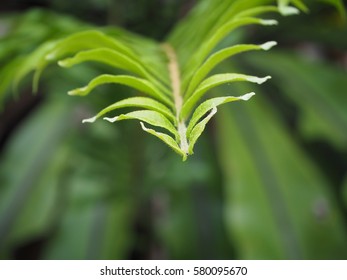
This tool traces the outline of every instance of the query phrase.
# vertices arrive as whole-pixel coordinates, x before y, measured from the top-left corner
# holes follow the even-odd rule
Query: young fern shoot
[[[93,117],[83,120],[84,123],[92,123],[101,118],[112,123],[131,119],[140,121],[143,130],[160,139],[186,160],[188,155],[193,154],[194,146],[208,122],[217,112],[217,107],[228,102],[249,100],[254,94],[253,92],[237,97],[231,96],[215,97],[203,101],[204,95],[213,88],[226,83],[243,82],[262,84],[271,77],[257,77],[239,73],[222,73],[209,76],[210,72],[223,61],[243,52],[259,50],[268,50],[277,44],[272,41],[259,45],[249,44],[241,44],[218,49],[219,44],[236,29],[252,24],[263,25],[273,25],[278,23],[274,20],[257,18],[258,15],[270,12],[279,12],[284,15],[298,13],[297,8],[288,5],[291,3],[302,8],[303,4],[300,0],[286,1],[278,1],[276,5],[269,5],[270,0],[217,0],[215,1],[201,1],[208,4],[199,6],[171,32],[165,43],[161,43],[133,34],[121,29],[92,30],[79,32],[62,39],[44,44],[25,59],[15,79],[15,85],[30,71],[35,70],[34,89],[36,89],[40,75],[48,64],[58,61],[60,67],[70,67],[86,62],[98,62],[123,71],[122,74],[103,73],[90,81],[86,86],[69,91],[69,95],[87,96],[95,88],[104,84],[119,84],[136,89],[141,95],[124,99],[109,105]],[[122,108],[130,108],[128,113],[110,116],[108,114]],[[160,128],[161,132],[154,130]]]

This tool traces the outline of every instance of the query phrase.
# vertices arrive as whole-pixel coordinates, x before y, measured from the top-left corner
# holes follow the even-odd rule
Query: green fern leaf
[[[210,77],[203,81],[194,93],[189,97],[189,95],[182,109],[181,114],[181,118],[186,119],[191,112],[192,109],[203,95],[207,91],[213,88],[222,84],[234,82],[239,81],[243,81],[261,84],[268,80],[268,79],[272,77],[269,76],[262,78],[240,74],[218,74]]]
[[[246,101],[250,99],[251,97],[255,95],[255,94],[256,93],[252,92],[239,97],[230,96],[222,97],[218,97],[210,99],[209,99],[201,104],[196,108],[187,128],[187,137],[189,138],[191,133],[193,129],[201,118],[209,111],[223,104],[235,101],[242,100]]]
[[[129,107],[138,107],[148,109],[160,113],[166,117],[174,123],[176,122],[176,119],[172,112],[169,108],[165,106],[161,103],[153,99],[145,97],[134,97],[130,98],[124,99],[109,106],[100,111],[97,115],[93,117],[88,119],[85,119],[81,122],[85,123],[87,122],[91,123],[95,121],[106,114],[117,109]]]
[[[87,95],[96,87],[100,85],[111,83],[115,83],[125,85],[133,88],[137,90],[145,93],[151,96],[172,107],[174,103],[167,96],[160,91],[151,83],[147,80],[127,75],[111,75],[103,74],[93,79],[87,86],[73,90],[68,92],[69,95],[80,95],[82,96]]]
[[[133,119],[140,121],[142,129],[163,141],[185,160],[189,154],[193,154],[193,148],[209,121],[216,113],[219,105],[238,100],[247,100],[255,94],[251,93],[238,97],[229,96],[223,97],[215,97],[204,101],[203,96],[210,90],[222,84],[243,81],[261,84],[271,77],[261,78],[244,74],[228,73],[209,75],[209,73],[225,60],[237,54],[253,50],[268,50],[277,43],[271,41],[261,45],[243,44],[229,46],[223,49],[219,48],[220,43],[237,29],[250,25],[277,25],[277,21],[270,19],[261,19],[255,16],[270,12],[278,12],[285,15],[298,13],[298,9],[288,5],[291,3],[300,9],[306,10],[306,6],[299,0],[280,0],[274,5],[269,5],[270,0],[245,1],[237,0],[217,1],[202,1],[200,5],[172,31],[165,43],[160,43],[115,27],[82,31],[63,38],[45,43],[21,62],[20,69],[14,78],[15,85],[31,71],[35,71],[33,87],[35,91],[42,72],[48,65],[57,62],[60,67],[72,67],[81,63],[96,62],[109,66],[110,73],[103,73],[90,81],[86,86],[69,91],[69,95],[86,96],[97,87],[106,84],[119,84],[130,87],[139,92],[139,96],[124,99],[110,105],[103,109],[93,117],[84,119],[84,123],[91,123],[102,117],[109,122]],[[104,115],[122,108],[127,108],[131,111],[112,118]],[[165,130],[168,134],[146,127],[144,123]],[[112,71],[117,68],[117,75]],[[118,74],[120,70],[125,73]]]
[[[207,74],[211,71],[220,63],[226,59],[237,54],[248,51],[255,50],[268,50],[272,47],[276,45],[277,43],[273,41],[258,45],[238,45],[227,48],[224,49],[215,53],[208,58],[200,68],[196,71],[194,75],[190,81],[189,86],[185,94],[186,95],[190,96],[193,90],[195,90],[199,83],[205,78]]]
[[[132,119],[136,119],[147,123],[153,126],[160,127],[165,129],[172,133],[178,140],[179,136],[175,127],[165,116],[158,112],[150,110],[141,110],[139,111],[134,111],[126,114],[122,114],[118,116],[112,117],[114,118],[104,117],[104,120],[106,120],[113,123],[114,122],[124,120]]]

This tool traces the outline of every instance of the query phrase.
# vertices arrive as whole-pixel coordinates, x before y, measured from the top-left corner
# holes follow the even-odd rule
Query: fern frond
[[[217,112],[217,107],[228,102],[250,99],[255,93],[249,93],[239,97],[228,96],[212,98],[204,101],[203,96],[212,89],[223,84],[235,82],[248,82],[261,84],[271,77],[262,78],[236,73],[209,74],[223,61],[243,52],[259,50],[268,50],[277,43],[272,41],[260,45],[246,44],[234,45],[219,49],[221,42],[236,30],[252,24],[263,25],[278,24],[275,20],[258,18],[262,13],[277,12],[285,15],[298,13],[297,9],[288,5],[292,3],[298,8],[307,9],[300,0],[280,0],[273,6],[270,0],[254,0],[250,1],[238,0],[218,0],[214,1],[202,1],[170,34],[165,43],[160,43],[115,27],[96,30],[81,31],[61,39],[45,43],[24,60],[14,80],[15,87],[25,75],[34,70],[34,89],[36,89],[41,73],[48,65],[57,62],[60,67],[72,67],[81,63],[94,62],[107,65],[110,73],[104,73],[91,80],[86,86],[69,91],[69,95],[86,96],[97,87],[106,84],[119,84],[133,88],[139,92],[139,96],[124,99],[110,105],[103,109],[93,117],[83,120],[83,123],[91,123],[102,117],[105,121],[114,122],[131,119],[140,121],[142,129],[164,142],[185,160],[193,151],[194,146],[209,121]],[[110,117],[106,115],[122,108],[128,108],[130,112]],[[146,127],[144,123],[165,131],[161,132]]]

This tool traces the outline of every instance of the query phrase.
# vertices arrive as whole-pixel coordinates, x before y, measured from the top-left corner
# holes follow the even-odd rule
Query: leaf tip
[[[250,93],[245,94],[239,97],[240,101],[241,100],[247,101],[248,100],[256,94],[254,92],[250,92]]]
[[[261,20],[261,24],[264,25],[270,26],[273,25],[277,25],[278,23],[278,21],[273,19],[268,19],[264,20],[265,19]]]
[[[267,42],[261,45],[260,46],[262,50],[268,50],[277,45],[277,42],[275,41],[270,41],[268,42]]]
[[[61,67],[69,67],[69,60],[67,59],[63,60],[58,61],[58,65]]]
[[[182,156],[182,161],[185,162],[187,160],[188,154],[184,153]]]
[[[147,132],[148,130],[148,128],[146,128],[143,122],[140,122],[141,127],[143,130]]]
[[[68,91],[68,95],[72,96],[77,95],[83,95],[84,93],[87,89],[87,87],[81,87],[83,88],[79,88],[72,90]]]
[[[211,111],[209,115],[211,116],[211,117],[217,113],[217,108],[218,107],[214,106]]]
[[[113,118],[104,117],[103,119],[112,123],[117,121],[119,118],[119,116],[117,116]]]
[[[49,53],[45,56],[45,60],[50,61],[55,59],[56,57],[55,53]]]
[[[294,7],[290,6],[281,6],[283,5],[279,6],[279,11],[281,15],[285,16],[296,15],[300,13],[300,10]]]
[[[267,76],[262,78],[256,77],[251,76],[253,77],[249,77],[246,79],[250,82],[257,83],[257,84],[261,84],[265,82],[269,79],[271,79],[271,76]]]
[[[91,118],[85,119],[84,120],[83,118],[82,123],[91,123],[95,122],[96,118],[97,120],[96,116]]]

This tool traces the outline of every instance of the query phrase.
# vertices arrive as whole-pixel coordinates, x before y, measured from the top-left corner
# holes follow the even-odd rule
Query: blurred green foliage
[[[325,5],[309,2],[311,14],[279,19],[281,24],[275,28],[248,28],[230,37],[228,41],[259,41],[276,40],[280,43],[277,52],[245,54],[220,66],[258,75],[272,75],[272,80],[262,87],[224,86],[218,89],[219,94],[237,95],[254,90],[258,93],[251,102],[221,108],[216,120],[208,125],[208,132],[203,135],[193,157],[184,163],[166,147],[140,130],[136,124],[109,124],[101,122],[86,126],[81,124],[81,120],[121,97],[116,91],[125,91],[123,87],[105,86],[87,98],[67,97],[64,93],[78,84],[83,84],[98,73],[99,67],[79,67],[66,72],[51,68],[44,78],[37,97],[31,97],[30,78],[23,82],[17,98],[13,98],[7,89],[20,60],[42,42],[90,27],[74,17],[79,17],[94,24],[116,23],[155,38],[163,38],[170,27],[194,3],[190,1],[154,1],[89,1],[82,7],[72,1],[41,1],[42,6],[60,12],[74,11],[72,16],[63,16],[47,10],[32,10],[22,13],[10,14],[3,12],[0,22],[4,35],[0,42],[0,92],[7,93],[2,98],[5,104],[0,116],[0,258],[5,259],[206,259],[347,259],[347,253],[347,172],[346,35],[347,27],[337,12]],[[201,1],[195,8],[202,10],[208,1]],[[23,9],[20,4],[7,9]],[[158,5],[165,8],[163,13],[159,12]]]

